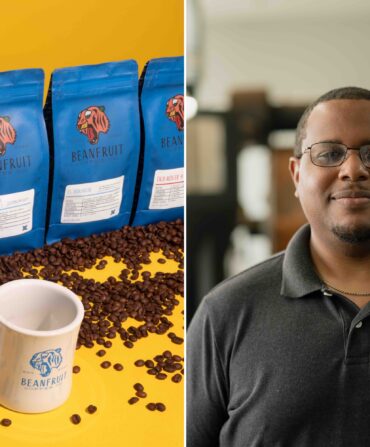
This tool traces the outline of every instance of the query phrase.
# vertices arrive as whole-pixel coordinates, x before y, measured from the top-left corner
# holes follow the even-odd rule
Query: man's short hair
[[[357,100],[370,100],[370,90],[365,89],[357,87],[342,87],[330,91],[319,97],[319,98],[306,108],[299,121],[297,126],[296,133],[296,138],[295,142],[294,155],[299,158],[302,154],[302,142],[306,135],[306,127],[308,119],[313,109],[320,103],[326,102],[332,100],[344,99]]]

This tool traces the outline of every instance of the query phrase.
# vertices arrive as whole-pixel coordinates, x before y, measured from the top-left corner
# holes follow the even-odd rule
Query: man
[[[220,284],[204,299],[188,331],[187,439],[189,447],[292,447],[361,447],[370,446],[370,228],[370,91],[351,87],[334,90],[322,96],[304,112],[297,129],[297,145],[289,166],[299,200],[309,223],[296,233],[285,251]]]

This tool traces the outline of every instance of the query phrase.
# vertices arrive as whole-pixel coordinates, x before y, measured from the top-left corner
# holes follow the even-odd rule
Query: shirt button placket
[[[370,327],[368,319],[363,320],[359,321],[354,325],[352,325],[348,335],[346,346],[346,355],[345,360],[346,364],[369,363],[370,339]]]

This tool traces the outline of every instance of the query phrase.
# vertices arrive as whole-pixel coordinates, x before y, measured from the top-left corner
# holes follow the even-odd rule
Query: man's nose
[[[370,178],[370,169],[365,166],[362,161],[358,150],[353,150],[349,149],[347,153],[347,158],[340,167],[339,174],[339,179],[346,181],[364,181]]]

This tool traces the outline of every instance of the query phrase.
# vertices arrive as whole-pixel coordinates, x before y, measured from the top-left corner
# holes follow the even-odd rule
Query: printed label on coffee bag
[[[69,185],[66,188],[63,202],[61,220],[62,223],[80,223],[89,222],[111,218],[119,214],[122,198],[122,192],[124,180],[124,175],[116,178],[95,182],[81,184]]]
[[[156,170],[155,173],[149,209],[166,209],[184,206],[184,168],[176,168],[178,169]]]
[[[28,190],[12,194],[0,195],[0,238],[2,238],[19,235],[28,232],[32,230],[33,220],[33,212],[35,189]]]

